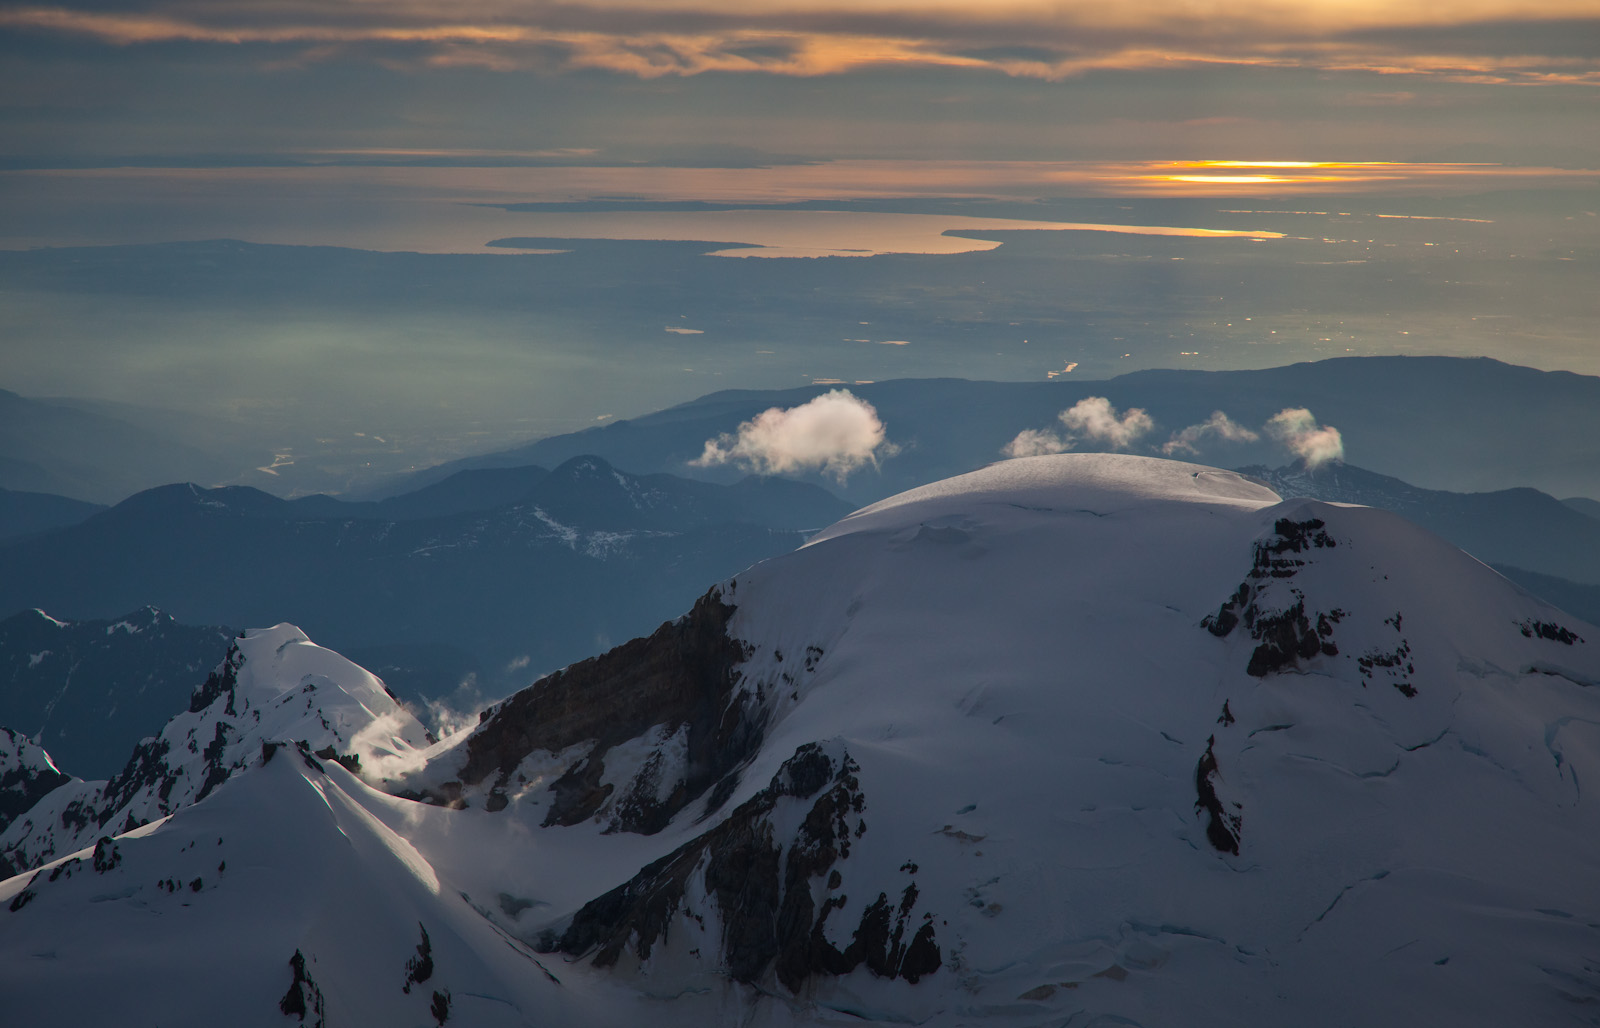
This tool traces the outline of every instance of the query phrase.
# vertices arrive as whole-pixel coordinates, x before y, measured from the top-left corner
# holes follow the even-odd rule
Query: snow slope
[[[8,1023],[44,1026],[124,1023],[171,1025],[435,1025],[439,1009],[454,1023],[489,1026],[581,1022],[573,1007],[578,990],[559,988],[530,949],[508,938],[443,884],[407,842],[374,820],[355,799],[366,787],[336,763],[318,761],[287,745],[197,805],[1,885],[0,981],[4,981]],[[589,996],[589,1011],[606,1006]]]
[[[273,1006],[296,979],[286,960],[301,951],[333,1023],[439,1023],[401,984],[423,925],[450,962],[451,1024],[817,1023],[1238,1025],[1595,1024],[1600,1017],[1600,831],[1591,783],[1600,780],[1600,630],[1567,618],[1443,542],[1384,511],[1281,498],[1233,473],[1149,458],[1071,454],[1012,461],[894,497],[847,517],[803,548],[737,575],[652,636],[559,672],[485,712],[477,728],[428,750],[426,763],[378,788],[290,746],[262,765],[260,738],[243,771],[193,805],[111,842],[138,873],[100,886],[91,851],[0,887],[0,988],[32,1024],[80,1023],[163,1003],[161,1023],[300,1023]],[[217,836],[233,854],[217,881],[190,856]],[[203,879],[180,915],[156,881]],[[149,939],[149,964],[118,948]],[[214,984],[228,974],[247,984],[228,996]]]

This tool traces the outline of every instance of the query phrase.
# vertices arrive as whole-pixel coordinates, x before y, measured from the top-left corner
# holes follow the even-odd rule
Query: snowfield
[[[20,874],[0,884],[0,993],[17,1024],[771,1025],[884,1023],[941,1025],[1540,1025],[1600,1023],[1600,631],[1544,604],[1439,539],[1382,510],[1288,499],[1230,472],[1144,457],[1067,454],[1015,460],[896,496],[844,518],[799,550],[736,575],[656,634],[558,672],[485,711],[477,727],[433,745],[372,677],[286,626],[248,635],[166,731],[160,775],[59,786],[0,838]]]

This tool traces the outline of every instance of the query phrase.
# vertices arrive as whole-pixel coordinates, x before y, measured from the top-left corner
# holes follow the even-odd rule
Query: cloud
[[[1082,439],[1113,449],[1126,449],[1139,438],[1153,429],[1155,423],[1144,409],[1135,407],[1121,414],[1108,399],[1103,397],[1087,397],[1057,416],[1068,432],[1064,435],[1042,429],[1028,429],[1021,432],[1002,448],[1002,455],[1012,458],[1060,453],[1073,448]]]
[[[821,470],[842,482],[853,472],[898,452],[898,448],[886,440],[886,429],[873,406],[844,389],[835,389],[792,409],[770,408],[739,426],[737,432],[706,441],[702,455],[690,464],[702,467],[730,463],[738,464],[760,473],[783,473]]]
[[[1091,442],[1110,449],[1128,449],[1154,428],[1154,421],[1143,408],[1131,408],[1121,413],[1106,397],[1087,397],[1057,416],[1067,431],[1061,434],[1048,429],[1028,429],[1019,433],[1000,450],[1005,457],[1013,458],[1061,453],[1072,449],[1081,441]],[[1285,408],[1266,422],[1261,431],[1284,445],[1312,469],[1331,460],[1343,460],[1344,452],[1341,433],[1336,427],[1320,425],[1310,411],[1304,408]],[[1211,438],[1229,442],[1256,442],[1262,434],[1233,421],[1224,411],[1216,410],[1204,421],[1173,433],[1158,451],[1168,457],[1182,453],[1198,455],[1201,443]]]
[[[1199,453],[1198,444],[1203,440],[1213,436],[1228,442],[1253,442],[1259,439],[1258,433],[1235,422],[1219,409],[1213,412],[1206,421],[1186,427],[1172,436],[1161,448],[1161,452],[1168,456],[1181,452],[1194,455]]]
[[[1154,428],[1154,422],[1143,408],[1133,408],[1120,415],[1108,399],[1101,397],[1087,397],[1068,410],[1061,413],[1058,418],[1073,434],[1115,449],[1124,449]]]
[[[1000,451],[1007,457],[1014,458],[1060,453],[1071,447],[1071,443],[1048,431],[1031,429],[1022,431]]]
[[[1333,426],[1318,426],[1316,419],[1307,408],[1286,408],[1267,421],[1265,429],[1268,434],[1281,442],[1306,463],[1308,467],[1314,468],[1330,460],[1343,460],[1344,452],[1341,433]]]
[[[670,0],[666,2],[467,0],[447,5],[395,0],[336,5],[299,0],[257,4],[219,4],[205,0],[152,0],[123,9],[97,2],[0,7],[0,28],[93,38],[119,46],[179,41],[227,46],[256,43],[296,48],[306,60],[336,60],[358,46],[382,51],[378,59],[435,68],[466,66],[501,71],[598,69],[644,78],[723,72],[815,76],[886,67],[980,69],[1020,77],[1060,80],[1099,71],[1230,65],[1270,68],[1350,69],[1493,82],[1596,82],[1593,0],[1461,0],[1454,4],[1287,4],[1277,0],[1237,0],[1216,10],[1197,11],[1191,0],[1153,0],[1121,5],[1078,0],[1041,4],[1034,0],[949,1],[911,4],[903,0],[862,0],[847,6],[815,0],[775,5],[736,0]]]

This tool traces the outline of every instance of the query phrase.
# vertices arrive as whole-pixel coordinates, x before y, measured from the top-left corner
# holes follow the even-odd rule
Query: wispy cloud
[[[1188,426],[1177,432],[1161,447],[1161,453],[1170,456],[1179,453],[1198,455],[1200,443],[1210,438],[1215,438],[1231,442],[1253,442],[1259,439],[1258,433],[1235,422],[1225,413],[1219,410],[1213,412],[1206,421]]]
[[[445,6],[402,0],[333,5],[296,0],[237,5],[185,0],[158,0],[138,10],[108,10],[99,4],[23,6],[0,10],[0,26],[79,35],[122,46],[177,41],[225,45],[272,44],[299,47],[308,60],[333,60],[363,46],[389,50],[383,59],[436,67],[474,66],[501,71],[599,69],[646,78],[734,71],[811,77],[882,67],[971,68],[1055,81],[1099,71],[1221,64],[1365,71],[1443,77],[1466,81],[1600,83],[1600,56],[1573,41],[1593,37],[1600,25],[1592,0],[1463,0],[1447,5],[1382,4],[1356,0],[1291,3],[1280,0],[1245,0],[1202,12],[1185,0],[1151,0],[1122,4],[996,0],[987,3],[860,0],[850,5],[802,0],[784,4],[703,0],[668,2],[465,0]]]
[[[791,409],[770,408],[738,427],[737,431],[706,441],[702,455],[690,464],[701,467],[732,463],[763,473],[822,471],[841,481],[864,466],[876,466],[879,460],[893,455],[899,449],[887,441],[885,427],[873,406],[845,389],[835,389]]]
[[[1026,429],[1021,432],[1002,448],[1002,453],[1009,458],[1016,458],[1061,453],[1070,447],[1071,443],[1060,436],[1047,430]]]

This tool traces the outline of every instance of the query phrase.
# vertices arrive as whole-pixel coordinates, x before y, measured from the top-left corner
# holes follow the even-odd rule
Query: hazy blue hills
[[[1495,564],[1495,569],[1536,595],[1572,614],[1593,624],[1600,624],[1600,584],[1574,582],[1564,577],[1543,574],[1504,564]]]
[[[0,541],[28,535],[77,523],[106,508],[102,505],[51,494],[13,490],[0,488]]]
[[[1591,499],[1587,497],[1570,497],[1562,500],[1564,504],[1592,518],[1600,519],[1600,500]]]
[[[223,627],[186,625],[161,611],[145,606],[117,618],[68,622],[31,608],[0,621],[0,725],[27,735],[48,751],[61,770],[87,779],[106,778],[122,768],[136,742],[156,734],[174,713],[185,708],[191,692],[226,653],[232,632]]]
[[[315,517],[355,517],[397,520],[417,520],[490,509],[526,499],[550,472],[545,468],[533,465],[461,471],[431,485],[377,502],[351,502],[320,494],[300,498],[292,503],[299,513]]]
[[[231,462],[199,447],[194,440],[161,433],[71,402],[27,398],[0,388],[0,489],[52,494],[101,503],[113,503],[155,482],[191,479],[219,482],[237,471]]]
[[[1144,408],[1156,425],[1130,452],[1157,453],[1173,433],[1204,421],[1217,409],[1253,430],[1285,407],[1304,407],[1343,434],[1347,458],[1363,467],[1429,488],[1468,492],[1527,486],[1577,502],[1600,493],[1600,377],[1541,371],[1484,358],[1350,357],[1249,371],[1146,370],[1099,381],[1063,374],[1053,381],[1007,382],[954,379],[892,379],[844,386],[876,406],[898,453],[841,484],[818,476],[810,480],[859,504],[990,463],[1021,430],[1057,428],[1056,415],[1088,396],[1105,396],[1120,409]],[[514,502],[535,485],[540,471],[591,452],[638,474],[665,473],[732,485],[743,472],[737,468],[691,468],[707,440],[729,432],[769,407],[793,407],[837,385],[817,384],[794,389],[722,391],[642,416],[431,466],[423,471],[382,480],[383,469],[464,452],[465,439],[434,439],[421,427],[400,457],[367,440],[313,446],[274,476],[262,472],[271,455],[259,442],[266,430],[124,405],[76,400],[35,400],[0,391],[0,489],[52,494],[108,504],[163,482],[192,481],[207,485],[243,481],[288,494],[311,488],[341,492],[337,502],[391,500],[376,507],[332,506],[329,497],[306,497],[302,509],[314,516],[414,520]],[[1223,466],[1282,464],[1287,453],[1269,440],[1248,444],[1215,442],[1169,454]],[[434,493],[423,490],[461,471],[485,472]],[[1075,449],[1097,449],[1085,439]]]
[[[812,485],[765,478],[727,487],[660,476],[627,476],[594,457],[567,462],[548,474],[528,473],[533,488],[516,501],[488,509],[406,520],[373,516],[373,506],[285,500],[245,487],[207,489],[185,484],[147,490],[79,524],[0,545],[0,610],[38,607],[64,619],[104,618],[150,603],[186,622],[267,625],[292,620],[316,639],[362,655],[423,696],[447,693],[466,675],[484,669],[477,685],[489,691],[592,654],[678,614],[710,584],[805,541],[802,529],[821,528],[847,513],[850,506]],[[484,476],[464,476],[467,488],[482,486]],[[429,503],[450,504],[434,489]]]
[[[1435,489],[1478,491],[1530,486],[1560,497],[1600,492],[1600,378],[1563,372],[1546,372],[1483,358],[1359,356],[1249,371],[1141,371],[1103,381],[1060,379],[1047,382],[988,382],[957,379],[901,379],[846,387],[875,406],[900,453],[835,488],[859,504],[1001,459],[1001,449],[1022,430],[1057,427],[1056,414],[1088,396],[1106,396],[1120,409],[1143,407],[1157,424],[1140,445],[1156,448],[1172,434],[1221,410],[1242,425],[1257,428],[1284,407],[1304,407],[1343,434],[1347,458],[1362,466]],[[442,465],[390,485],[390,491],[415,488],[463,469],[536,464],[551,466],[578,454],[593,453],[633,470],[716,475],[688,468],[707,442],[771,407],[792,407],[837,386],[817,385],[788,390],[719,392],[651,414]],[[1286,453],[1265,438],[1257,443],[1208,444],[1190,458],[1215,465],[1280,464]]]

